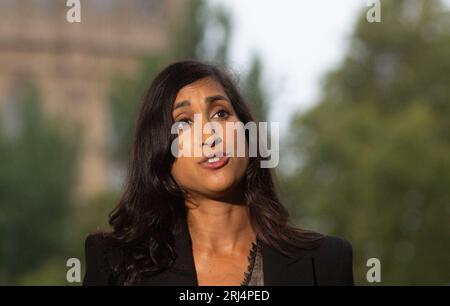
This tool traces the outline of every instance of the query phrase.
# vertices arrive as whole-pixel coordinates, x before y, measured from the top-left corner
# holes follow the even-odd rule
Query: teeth
[[[220,160],[220,158],[218,157],[215,157],[208,159],[207,162],[210,163],[216,162]]]

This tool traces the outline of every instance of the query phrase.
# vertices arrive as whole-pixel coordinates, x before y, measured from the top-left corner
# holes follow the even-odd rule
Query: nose
[[[216,133],[214,128],[212,128],[212,134],[214,135],[206,135],[206,137],[207,141],[203,141],[202,143],[202,147],[206,145],[212,148],[221,143],[222,142],[222,138],[218,135]]]

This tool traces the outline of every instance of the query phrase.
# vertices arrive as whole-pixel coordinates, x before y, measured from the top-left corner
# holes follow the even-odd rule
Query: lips
[[[209,154],[201,159],[199,162],[200,165],[209,169],[217,169],[222,167],[226,165],[228,162],[230,158],[228,155],[222,152],[217,152],[215,153]]]

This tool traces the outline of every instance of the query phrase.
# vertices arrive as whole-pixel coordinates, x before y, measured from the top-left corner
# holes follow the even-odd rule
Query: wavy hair
[[[124,256],[124,285],[138,284],[144,274],[158,273],[171,266],[176,258],[174,247],[174,234],[186,220],[187,214],[184,191],[178,186],[170,173],[174,158],[171,152],[171,143],[178,136],[171,133],[171,127],[173,123],[172,106],[179,90],[185,86],[203,78],[209,77],[220,83],[228,97],[240,121],[245,124],[254,120],[247,104],[230,76],[218,67],[197,61],[190,60],[173,63],[161,71],[152,82],[146,94],[137,119],[134,138],[124,190],[118,204],[111,213],[109,222],[113,230],[106,235],[114,245],[119,247]],[[285,254],[288,247],[293,247],[310,249],[315,247],[323,237],[321,234],[301,229],[290,224],[288,212],[281,202],[276,192],[270,169],[260,167],[261,158],[259,152],[257,157],[249,157],[249,164],[242,181],[245,199],[252,225],[257,233],[259,238],[272,248]]]

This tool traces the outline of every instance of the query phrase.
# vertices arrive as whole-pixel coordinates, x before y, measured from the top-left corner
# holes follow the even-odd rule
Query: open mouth
[[[209,156],[204,157],[199,163],[200,165],[209,169],[217,169],[222,167],[226,165],[228,162],[230,158],[228,154],[221,152],[216,152],[216,153]]]

